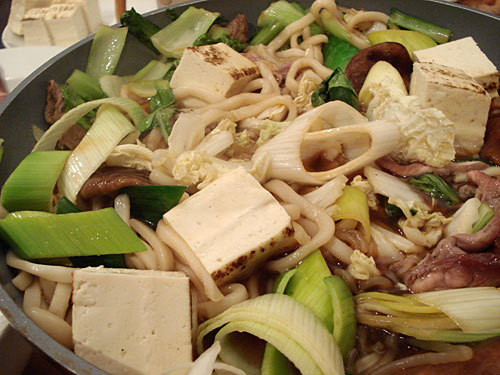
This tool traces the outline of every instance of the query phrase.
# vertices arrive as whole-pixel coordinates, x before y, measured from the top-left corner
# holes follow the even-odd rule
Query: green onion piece
[[[159,220],[161,220],[164,214],[172,208],[177,205],[179,201],[186,189],[186,187],[184,186],[144,185],[146,186],[131,186],[121,189],[120,192],[128,195],[130,200],[132,216],[138,219],[143,220],[151,224],[155,227]]]
[[[207,34],[210,38],[212,38],[217,39],[222,37],[223,36],[229,37],[231,33],[231,30],[226,27],[225,27],[218,25],[213,25],[209,30]]]
[[[416,31],[420,32],[428,36],[438,43],[445,43],[449,41],[453,32],[449,29],[438,26],[429,22],[402,12],[397,9],[392,8],[390,18],[387,24],[395,24],[405,29]]]
[[[34,147],[33,151],[45,151],[54,149],[57,142],[64,133],[67,130],[80,118],[92,110],[104,104],[110,104],[115,106],[126,112],[130,116],[136,127],[140,124],[144,117],[144,113],[141,107],[134,101],[128,98],[117,97],[115,98],[107,98],[89,102],[82,104],[66,113],[46,131]]]
[[[155,34],[150,38],[153,44],[164,56],[169,57],[180,58],[185,48],[192,46],[196,39],[207,32],[220,13],[210,12],[203,9],[199,9],[190,7],[180,15],[177,19]]]
[[[482,203],[478,210],[479,212],[480,218],[474,225],[472,229],[472,233],[475,233],[479,231],[485,227],[486,225],[494,215],[494,210],[488,205],[484,203]]]
[[[394,42],[402,44],[407,50],[411,58],[413,58],[413,51],[425,49],[433,47],[437,45],[436,42],[426,35],[416,31],[402,30],[383,30],[377,31],[368,34],[367,37],[371,44],[374,45],[386,42]]]
[[[430,194],[432,197],[445,200],[449,205],[453,205],[459,203],[460,199],[457,192],[452,189],[442,178],[436,175],[432,174],[423,174],[419,176],[411,179],[410,178],[409,182],[419,189]]]
[[[42,211],[50,212],[51,208],[52,194],[57,180],[65,163],[71,152],[69,151],[43,151],[39,152],[34,152],[26,156],[10,176],[2,188],[1,199],[1,204],[9,212],[25,210]]]
[[[348,63],[351,59],[359,50],[358,48],[343,40],[334,36],[330,35],[328,38],[328,43],[324,45],[323,50],[324,61],[324,65],[328,67],[333,70],[340,68],[343,72]]]
[[[78,193],[85,182],[107,158],[123,138],[136,129],[126,117],[114,106],[107,106],[101,110],[93,125],[69,157],[67,162],[61,174],[58,184],[60,193],[67,197],[70,201],[75,202]]]
[[[92,77],[98,79],[103,76],[113,74],[120,58],[126,39],[128,27],[114,28],[104,25],[100,25],[97,30],[92,43],[86,66],[86,73]]]
[[[347,284],[341,277],[335,275],[324,278],[324,281],[330,294],[333,308],[333,336],[343,356],[346,356],[348,352],[355,344],[357,325],[354,300],[351,292]]]
[[[108,268],[127,268],[125,258],[123,254],[112,254],[108,255],[85,256],[79,257],[70,257],[69,261],[73,267],[81,268],[88,267],[96,267],[101,265]],[[56,206],[56,214],[63,214],[83,212],[65,197],[61,197],[58,202]]]
[[[105,95],[100,86],[98,79],[95,78],[77,69],[76,68],[68,79],[67,78],[66,84],[79,96],[86,101],[90,101],[105,98]]]
[[[312,93],[311,99],[312,105],[316,107],[331,101],[340,100],[352,106],[353,108],[358,109],[358,97],[351,84],[348,78],[340,68],[336,68],[333,73],[320,83],[316,90]]]
[[[274,293],[257,297],[232,306],[222,313],[200,325],[196,341],[197,353],[203,352],[205,335],[224,326],[217,334],[215,339],[221,341],[221,359],[225,362],[235,365],[248,373],[258,373],[259,369],[249,365],[246,358],[248,349],[238,350],[236,340],[229,339],[236,332],[247,332],[272,344],[292,362],[302,374],[314,375],[327,374],[342,375],[344,371],[341,354],[331,334],[323,323],[307,308],[299,302],[286,295]],[[237,365],[246,365],[247,370]],[[249,366],[251,371],[247,371]]]
[[[275,283],[274,289],[274,293],[279,293],[284,294],[287,286],[291,279],[294,275],[297,269],[295,268],[287,271],[281,274],[278,278]]]
[[[247,48],[248,44],[234,38],[232,38],[226,35],[221,35],[217,37],[213,37],[206,33],[197,38],[193,45],[196,46],[208,45],[212,44],[223,43],[227,45],[233,49],[238,52],[243,52]]]
[[[147,250],[143,243],[112,208],[86,212],[57,215],[48,213],[29,211],[21,211],[9,214],[6,218],[0,221],[0,235],[13,249],[18,256],[24,259],[37,259],[80,256],[131,253]]]

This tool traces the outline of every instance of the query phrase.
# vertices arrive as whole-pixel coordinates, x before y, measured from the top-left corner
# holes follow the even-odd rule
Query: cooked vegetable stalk
[[[351,42],[351,36],[347,30],[336,16],[332,14],[327,10],[325,9],[320,12],[320,17],[324,27],[328,33],[346,42]]]
[[[123,221],[111,207],[101,210],[60,215],[34,211],[21,211],[9,214],[6,218],[0,221],[0,235],[12,248],[17,255],[24,259],[36,259],[96,255],[131,253],[146,250],[145,246],[135,234]]]
[[[500,292],[497,288],[489,287],[477,287],[421,293],[404,296],[397,296],[386,293],[374,292],[362,293],[355,296],[358,322],[376,328],[384,329],[414,337],[421,340],[455,342],[454,343],[479,341],[500,335],[499,308]]]
[[[215,37],[213,37],[206,33],[197,38],[193,44],[195,46],[208,45],[212,44],[223,43],[227,45],[233,49],[238,52],[243,52],[246,48],[248,44],[240,41],[240,40],[232,38],[226,35],[222,35]]]
[[[127,27],[119,28],[114,28],[100,24],[93,40],[86,67],[86,73],[92,77],[98,79],[103,76],[113,74],[121,55],[125,42],[128,29]]]
[[[285,27],[303,17],[307,12],[297,3],[290,3],[284,0],[280,0],[270,4],[270,6],[261,13],[256,24],[259,30],[250,43],[252,45],[263,44],[267,44],[282,31]],[[323,32],[317,24],[311,24],[311,33],[314,35]]]
[[[97,169],[106,159],[123,138],[135,129],[128,119],[114,106],[108,106],[100,111],[93,125],[79,144],[71,154],[61,174],[59,181],[59,191],[71,201],[75,202],[78,193],[85,182]]]
[[[98,80],[83,72],[77,69],[75,69],[71,75],[67,80],[66,83],[70,89],[72,89],[75,94],[79,96],[85,101],[90,101],[105,98],[106,96],[101,88]]]
[[[348,63],[351,59],[359,50],[358,48],[343,40],[335,36],[330,35],[328,38],[328,43],[323,46],[324,65],[328,67],[333,70],[340,68],[343,72]]]
[[[180,58],[184,49],[193,45],[196,40],[202,35],[206,33],[219,15],[219,13],[211,12],[198,8],[190,7],[180,15],[177,19],[155,34],[150,38],[153,44],[164,56],[169,57]]]
[[[336,201],[334,213],[333,213],[332,217],[334,221],[345,219],[352,219],[357,221],[362,225],[365,238],[368,242],[370,239],[370,220],[368,203],[366,195],[363,191],[351,186],[346,186],[343,191],[343,195]]]
[[[350,84],[349,80],[339,67],[333,73],[324,80],[312,94],[311,99],[313,106],[317,107],[329,101],[341,100],[350,105],[356,109],[358,108],[358,98],[356,93]]]
[[[62,91],[65,105],[65,110],[68,111],[86,102],[70,88],[65,84],[62,85],[60,85],[61,91]],[[81,126],[86,130],[90,129],[91,124],[95,118],[95,112],[92,111],[87,114],[78,120],[77,123]]]
[[[332,275],[320,251],[317,250],[304,259],[300,265],[295,269],[289,271],[281,276],[276,283],[275,289],[283,292],[301,303],[312,311],[327,327],[331,333],[333,330],[333,321],[334,313],[332,309],[332,301],[329,295],[328,288],[323,280]],[[262,375],[267,375],[278,374],[285,369],[293,369],[293,365],[287,364],[288,360],[275,348],[271,345],[267,343],[262,364]]]
[[[138,219],[143,220],[155,227],[159,220],[161,220],[164,214],[178,203],[187,187],[183,186],[160,186],[152,185],[150,186],[132,186],[121,189],[120,192],[128,195],[130,200],[132,216]]]
[[[342,358],[333,337],[324,324],[307,308],[299,302],[288,296],[274,293],[265,295],[248,300],[233,306],[217,316],[200,325],[196,341],[197,352],[201,353],[204,348],[203,342],[206,335],[223,326],[214,339],[221,341],[222,349],[220,355],[222,360],[239,368],[248,373],[260,372],[258,367],[250,365],[245,357],[246,350],[239,351],[232,344],[235,340],[229,340],[233,332],[247,332],[269,342],[294,363],[301,373],[310,375],[321,374],[343,375],[344,371]]]
[[[355,345],[355,341],[357,328],[357,324],[354,301],[352,294],[347,284],[341,277],[335,275],[324,278],[324,282],[330,294],[333,311],[333,336],[343,356],[345,357],[350,349]]]
[[[152,81],[164,79],[168,71],[173,67],[174,63],[172,62],[164,63],[160,61],[156,60],[152,60],[145,66],[138,71],[129,81]]]
[[[472,233],[475,233],[479,231],[485,227],[486,225],[494,215],[494,211],[490,206],[485,203],[482,203],[478,210],[479,212],[480,218],[474,225],[472,229]]]
[[[460,199],[457,193],[440,177],[436,175],[432,174],[423,174],[419,176],[411,179],[410,178],[409,182],[419,189],[430,194],[432,197],[445,200],[449,205],[453,205],[459,203]]]
[[[71,151],[42,151],[28,154],[21,162],[7,180],[2,188],[1,203],[6,210],[10,212],[25,210],[42,211],[51,212],[52,194],[57,180]]]
[[[162,29],[156,25],[136,12],[134,8],[131,9],[123,13],[120,18],[120,21],[123,26],[127,26],[131,34],[135,36],[140,42],[158,54],[160,53],[155,47],[150,38]]]
[[[123,254],[112,254],[108,255],[83,256],[73,257],[69,257],[69,261],[73,267],[81,268],[88,267],[96,267],[101,265],[108,268],[127,268],[125,258]],[[61,197],[58,201],[56,208],[56,214],[65,214],[83,212],[65,197]]]
[[[34,147],[33,151],[44,151],[53,150],[61,136],[79,119],[87,113],[104,104],[110,104],[117,107],[131,118],[137,128],[144,118],[144,114],[142,108],[134,101],[128,98],[117,97],[115,98],[107,98],[84,103],[66,113],[46,131]]]
[[[389,19],[388,24],[395,24],[405,29],[416,31],[420,32],[428,36],[438,43],[444,43],[448,42],[452,34],[452,30],[448,29],[438,26],[429,22],[402,12],[397,9],[392,8],[391,15]]]
[[[436,42],[426,35],[416,31],[402,30],[383,30],[381,31],[376,31],[368,34],[367,37],[371,44],[374,45],[386,42],[396,42],[402,44],[407,50],[411,58],[413,58],[413,51],[429,48],[436,46]]]

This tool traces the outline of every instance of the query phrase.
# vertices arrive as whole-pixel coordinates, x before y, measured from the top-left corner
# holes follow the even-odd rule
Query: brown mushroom
[[[404,46],[398,43],[392,42],[385,42],[359,51],[349,62],[345,69],[345,73],[357,94],[361,89],[365,79],[372,66],[377,62],[382,60],[387,62],[394,66],[400,73],[408,89],[413,64],[412,60]]]

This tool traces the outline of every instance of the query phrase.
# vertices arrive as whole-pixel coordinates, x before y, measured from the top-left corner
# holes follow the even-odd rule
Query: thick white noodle
[[[44,310],[39,307],[30,307],[24,311],[29,318],[34,321],[36,325],[61,344],[69,349],[73,349],[72,332],[72,328],[65,320],[46,310]]]
[[[47,280],[43,278],[39,278],[39,281],[43,296],[49,304],[52,300],[56,287],[57,283],[53,281]]]
[[[309,242],[302,246],[292,253],[283,258],[277,260],[269,261],[266,266],[269,269],[280,273],[295,266],[314,250],[319,248],[330,240],[334,234],[335,230],[335,225],[331,217],[322,210],[313,205],[294,191],[291,187],[281,180],[272,180],[263,186],[276,196],[283,201],[293,203],[300,207],[303,216],[315,222],[318,228],[318,232],[313,236]]]
[[[72,274],[75,268],[59,266],[45,265],[32,263],[28,261],[18,258],[12,251],[8,251],[6,258],[6,262],[9,266],[26,272],[35,276],[38,276],[45,279],[57,282],[72,283]]]
[[[384,13],[375,11],[360,11],[348,20],[346,27],[348,31],[352,31],[358,24],[370,22],[380,22],[386,24],[389,19],[388,15]]]
[[[130,218],[130,200],[127,194],[119,194],[114,200],[114,208],[116,212],[127,225],[131,225],[129,224]]]
[[[34,279],[32,275],[24,271],[20,271],[12,280],[12,284],[18,289],[22,291],[23,291],[32,284],[32,283]]]
[[[296,94],[298,90],[299,83],[296,79],[297,73],[302,70],[308,68],[313,70],[323,80],[329,76],[332,72],[331,68],[326,67],[316,60],[311,58],[302,58],[293,62],[290,68],[286,77],[285,85],[292,93]]]
[[[62,319],[64,319],[69,306],[70,299],[72,294],[72,284],[62,283],[57,283],[53,296],[48,309],[49,311]]]
[[[237,283],[233,283],[225,286],[220,289],[225,294],[222,300],[216,302],[212,301],[208,301],[200,303],[198,307],[199,316],[204,319],[208,319],[213,317],[221,313],[230,307],[236,304],[244,301],[248,299],[249,295],[246,288],[243,284]]]

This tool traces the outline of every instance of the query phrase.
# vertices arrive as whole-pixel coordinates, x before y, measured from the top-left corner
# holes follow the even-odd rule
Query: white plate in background
[[[3,78],[7,92],[11,91],[25,78],[45,62],[60,52],[64,50],[64,48],[59,46],[32,46],[30,47],[21,47],[4,49],[0,49],[0,67],[2,70]]]
[[[115,16],[115,2],[112,0],[99,0],[99,3],[103,24],[110,25],[117,23]],[[7,25],[2,34],[2,43],[7,48],[24,47],[24,40],[22,36],[15,34]],[[129,10],[132,6],[139,13],[145,13],[158,8],[157,0],[127,0],[126,5]]]

